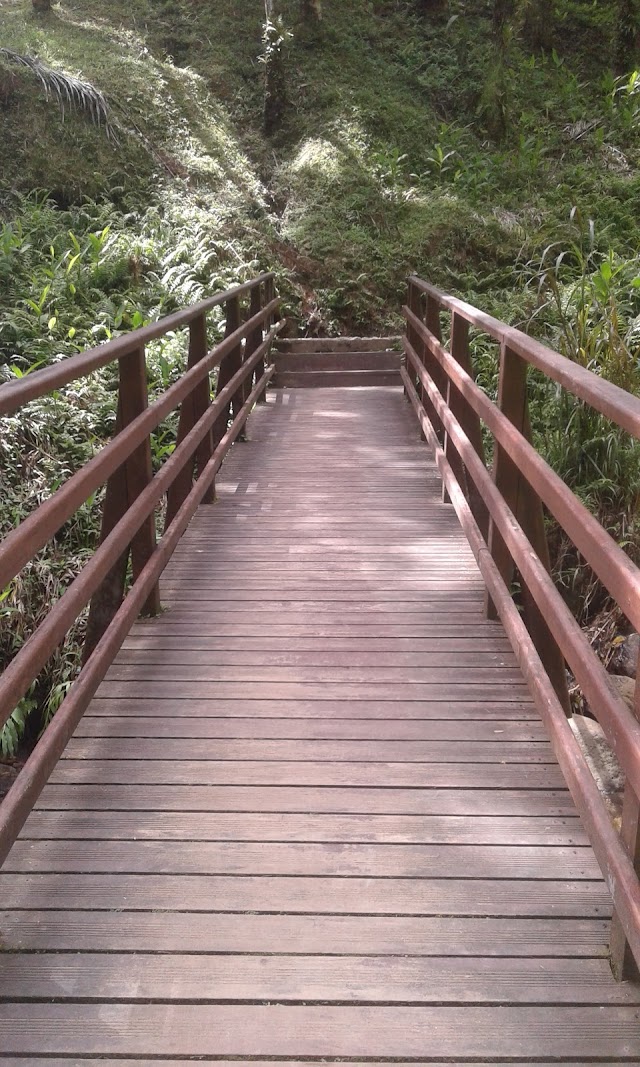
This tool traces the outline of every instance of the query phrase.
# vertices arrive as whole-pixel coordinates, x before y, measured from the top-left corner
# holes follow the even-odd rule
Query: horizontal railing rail
[[[112,440],[0,542],[0,588],[6,587],[101,485],[106,485],[99,547],[0,676],[0,725],[4,724],[83,611],[90,603],[82,669],[0,807],[0,863],[4,859],[47,779],[138,614],[156,614],[160,608],[158,580],[199,503],[214,501],[214,479],[231,444],[241,435],[250,410],[263,396],[275,367],[266,365],[270,347],[282,324],[274,322],[279,306],[272,274],[267,274],[103,345],[0,387],[0,414],[13,414],[26,404],[112,363],[120,365],[116,429]],[[156,401],[148,404],[145,349],[146,343],[183,327],[189,327],[188,369]],[[150,435],[169,414],[180,409],[176,447],[155,475],[152,469]],[[226,337],[208,349],[206,314],[222,304],[226,305]],[[165,532],[157,543],[155,511],[166,494]],[[211,371],[218,369],[215,399],[211,400]],[[130,588],[125,587],[129,556],[132,574]],[[243,322],[241,299],[250,298]]]
[[[640,629],[640,570],[533,447],[528,417],[527,370],[531,365],[640,440],[640,400],[525,335],[416,277],[410,277],[404,344],[406,363],[401,372],[407,396],[416,410],[424,435],[435,449],[446,498],[451,500],[466,531],[488,588],[487,613],[502,620],[550,735],[559,764],[586,826],[615,905],[610,957],[616,977],[636,976],[640,951],[640,835],[640,724],[623,700],[551,578],[543,505],[549,510],[633,625]],[[580,747],[568,723],[567,664],[571,670],[619,760],[626,777],[621,834],[617,833]],[[500,367],[497,405],[475,382],[469,336],[470,325],[493,338],[500,344]],[[491,471],[484,458],[483,429],[493,436],[494,451]],[[519,575],[523,609],[520,613],[510,592],[516,569]],[[451,312],[449,350],[442,343],[441,313]]]

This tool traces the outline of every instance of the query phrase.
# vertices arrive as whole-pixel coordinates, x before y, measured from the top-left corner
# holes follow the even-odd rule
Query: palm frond
[[[104,128],[108,137],[112,137],[112,129],[109,118],[109,108],[104,94],[90,83],[79,79],[63,71],[57,71],[47,66],[35,57],[20,54],[10,49],[0,47],[0,57],[13,64],[25,67],[35,74],[41,85],[47,98],[54,97],[60,105],[63,121],[67,105],[85,113],[95,125]]]

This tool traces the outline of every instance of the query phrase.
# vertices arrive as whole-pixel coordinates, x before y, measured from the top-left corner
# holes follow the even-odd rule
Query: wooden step
[[[399,370],[383,370],[367,369],[365,370],[345,370],[301,371],[285,370],[276,372],[271,382],[271,388],[320,388],[369,387],[392,386],[401,385]]]
[[[382,351],[401,348],[401,339],[398,335],[389,337],[365,337],[307,338],[280,338],[276,345],[277,350],[289,353],[341,352]]]
[[[339,352],[289,353],[280,353],[276,351],[273,356],[277,372],[292,371],[296,372],[353,371],[378,371],[399,370],[402,357],[400,352],[386,351]]]

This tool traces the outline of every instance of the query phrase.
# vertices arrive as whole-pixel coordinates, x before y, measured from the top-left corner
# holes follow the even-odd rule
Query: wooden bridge
[[[554,513],[637,627],[640,622],[640,574],[528,443],[525,370],[532,365],[640,437],[640,401],[417,278],[411,280],[402,359],[393,342],[279,342],[271,365],[268,357],[279,328],[271,275],[0,389],[0,415],[118,360],[121,384],[116,435],[0,546],[2,590],[88,496],[106,482],[101,546],[1,678],[0,722],[5,720],[86,604],[91,603],[83,670],[0,808],[0,1066],[151,1063],[270,1063],[589,1064],[640,1063],[640,991],[632,955],[640,959],[640,897],[637,868],[640,727],[613,688],[548,577],[542,503]],[[622,833],[617,835],[568,723],[565,662],[587,695],[627,773]],[[167,331],[189,328],[188,370],[165,394],[147,398],[144,348]],[[473,382],[469,327],[497,340],[501,370],[497,406]],[[149,433],[180,406],[178,447],[158,472],[152,472]],[[211,348],[206,316],[225,306],[226,338]],[[157,541],[154,514],[165,498],[164,535]],[[211,403],[209,374],[218,367],[217,396]],[[483,456],[488,433],[494,441],[490,470]],[[509,592],[517,568],[520,603]]]

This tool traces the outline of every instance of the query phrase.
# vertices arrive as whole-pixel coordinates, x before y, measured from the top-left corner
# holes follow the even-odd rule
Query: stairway
[[[399,370],[402,356],[399,337],[341,337],[335,338],[280,339],[273,350],[276,373],[271,384],[277,388],[390,386],[401,384]]]

